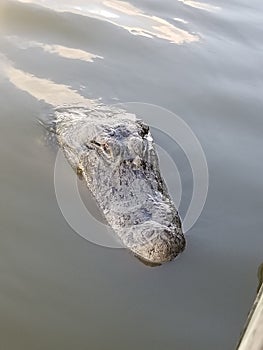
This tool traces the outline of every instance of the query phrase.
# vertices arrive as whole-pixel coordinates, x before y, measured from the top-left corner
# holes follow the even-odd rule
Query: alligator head
[[[155,264],[161,264],[173,259],[184,250],[185,242],[178,213],[169,195],[165,184],[160,172],[158,159],[149,127],[132,115],[120,110],[109,110],[102,107],[95,110],[79,108],[65,108],[56,110],[56,130],[58,141],[67,159],[74,169],[81,173],[108,222],[117,234],[124,246],[129,249],[142,260]]]

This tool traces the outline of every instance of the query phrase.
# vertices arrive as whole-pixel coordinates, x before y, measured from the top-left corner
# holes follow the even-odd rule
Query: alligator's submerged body
[[[84,178],[88,187],[94,196],[107,221],[117,234],[124,246],[131,250],[135,255],[147,262],[155,264],[160,264],[174,259],[185,248],[185,240],[182,232],[181,223],[178,213],[169,195],[165,184],[160,173],[157,155],[150,132],[149,127],[132,115],[117,109],[112,110],[102,106],[93,110],[83,107],[57,108],[55,112],[55,128],[58,142],[71,166]]]

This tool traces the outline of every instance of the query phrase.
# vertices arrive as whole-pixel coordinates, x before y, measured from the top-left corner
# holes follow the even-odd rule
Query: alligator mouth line
[[[142,263],[146,266],[151,267],[158,267],[162,265],[162,263],[152,262],[144,259],[138,255],[137,255],[134,253],[132,254]]]

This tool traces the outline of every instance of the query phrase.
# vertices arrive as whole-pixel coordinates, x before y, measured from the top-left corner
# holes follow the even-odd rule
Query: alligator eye
[[[140,127],[138,131],[139,135],[143,138],[149,133],[149,127],[148,125],[143,123],[141,120],[137,120],[137,123],[139,126]]]
[[[109,145],[106,143],[102,143],[98,142],[95,140],[91,140],[90,143],[98,147],[104,151],[105,153],[110,154],[111,152]]]
[[[95,140],[92,140],[89,142],[99,147],[101,147],[101,144]]]
[[[102,152],[109,158],[114,158],[119,155],[120,151],[120,147],[119,147],[118,143],[110,139],[105,142],[105,140],[101,140],[101,142],[99,142],[95,140],[91,140],[90,143],[91,144],[95,147],[93,148],[96,149],[100,152]]]

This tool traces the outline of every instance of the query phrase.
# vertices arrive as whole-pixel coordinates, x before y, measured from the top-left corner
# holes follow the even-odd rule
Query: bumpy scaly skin
[[[101,106],[93,110],[82,107],[56,108],[55,115],[56,131],[58,142],[71,166],[78,172],[82,174],[88,187],[91,191],[110,225],[118,235],[124,245],[142,260],[155,264],[160,264],[171,260],[184,250],[185,242],[181,227],[181,222],[177,211],[169,195],[165,184],[160,173],[158,159],[148,126],[134,116],[122,110],[108,108]]]

